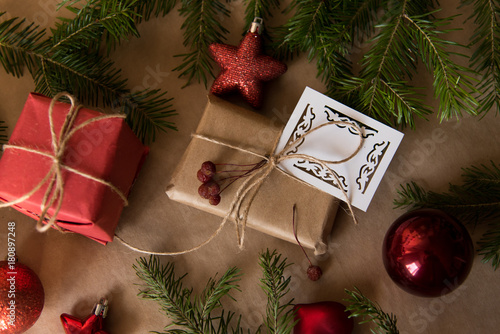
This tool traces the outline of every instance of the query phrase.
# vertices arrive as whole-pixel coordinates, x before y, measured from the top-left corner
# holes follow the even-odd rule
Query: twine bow
[[[312,187],[311,185],[295,177],[276,167],[283,161],[291,159],[300,159],[319,164],[332,175],[343,195],[355,224],[357,223],[350,200],[346,192],[342,189],[340,180],[337,175],[327,164],[340,164],[350,160],[361,150],[363,143],[363,138],[361,130],[357,125],[343,121],[332,121],[334,122],[325,123],[313,128],[309,131],[286,144],[284,148],[276,154],[272,153],[269,155],[263,156],[252,151],[244,149],[240,147],[229,145],[223,142],[197,134],[193,135],[194,137],[217,143],[223,145],[233,147],[241,151],[253,154],[264,159],[266,163],[241,184],[237,191],[228,211],[221,224],[224,225],[234,212],[235,214],[235,222],[239,249],[243,248],[245,230],[249,211],[252,203],[260,187],[266,179],[275,168],[283,174],[307,185]],[[292,154],[288,154],[302,139],[321,128],[334,125],[345,125],[354,128],[360,140],[358,145],[354,152],[344,159],[333,161],[319,159],[310,155],[296,153]],[[278,137],[274,144],[271,152],[275,152],[281,135]],[[243,205],[247,197],[248,197],[247,203]],[[255,187],[255,192],[251,192]]]
[[[249,211],[254,198],[260,187],[266,179],[275,168],[287,176],[308,186],[313,187],[313,186],[275,167],[284,160],[293,159],[303,159],[320,165],[328,171],[333,176],[342,192],[354,222],[356,225],[357,223],[350,200],[346,192],[342,189],[340,180],[336,174],[327,164],[339,164],[348,161],[358,154],[363,145],[363,138],[361,129],[355,124],[344,121],[332,121],[334,122],[325,123],[313,128],[303,135],[288,143],[279,153],[275,154],[281,134],[278,136],[269,155],[262,155],[253,151],[213,138],[198,134],[193,134],[192,137],[200,139],[244,152],[262,158],[264,162],[261,167],[255,170],[240,186],[237,191],[228,211],[216,231],[207,239],[200,244],[192,248],[176,252],[155,252],[142,249],[131,245],[119,237],[115,234],[116,238],[129,248],[137,252],[154,255],[179,255],[195,251],[203,247],[215,238],[220,232],[232,215],[235,214],[235,222],[239,249],[243,248],[246,224]],[[334,125],[343,125],[354,129],[358,135],[360,140],[356,149],[347,157],[343,159],[335,161],[322,160],[306,154],[286,154],[302,139],[321,128]],[[251,194],[252,188],[256,190]],[[247,198],[246,204],[243,204]]]
[[[93,118],[74,126],[75,120],[82,105],[77,104],[75,97],[67,93],[63,92],[56,95],[51,101],[48,112],[52,152],[46,152],[36,149],[20,145],[10,143],[3,146],[3,150],[12,149],[21,150],[43,156],[52,160],[52,166],[41,181],[30,191],[13,201],[4,203],[0,203],[0,208],[11,206],[25,201],[38,191],[44,184],[48,183],[48,185],[41,202],[40,207],[41,212],[35,228],[41,232],[47,231],[50,227],[54,227],[61,232],[64,230],[56,224],[57,216],[61,208],[64,195],[64,188],[63,169],[88,179],[102,184],[110,188],[120,196],[126,206],[128,203],[127,199],[123,192],[109,182],[68,166],[64,164],[64,154],[69,141],[76,132],[91,124],[101,120],[113,118],[124,118],[124,115],[103,115]],[[64,96],[70,100],[71,105],[65,120],[57,136],[52,116],[55,103]],[[48,210],[55,204],[54,213],[50,218],[46,218]],[[42,223],[47,220],[46,225]]]

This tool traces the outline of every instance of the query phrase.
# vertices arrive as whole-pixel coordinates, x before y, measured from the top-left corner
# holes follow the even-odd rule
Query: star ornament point
[[[252,32],[248,32],[238,47],[219,43],[210,44],[209,50],[213,58],[222,70],[212,84],[210,92],[215,95],[224,95],[233,92],[237,92],[241,94],[245,101],[255,108],[261,108],[263,99],[263,83],[279,77],[286,72],[287,66],[283,63],[262,53],[262,38],[258,33]]]

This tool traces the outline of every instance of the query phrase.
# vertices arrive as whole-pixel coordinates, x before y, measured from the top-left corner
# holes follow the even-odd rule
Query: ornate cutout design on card
[[[336,173],[337,178],[341,181],[343,187],[339,187],[334,176],[327,170],[320,165],[309,161],[302,160],[297,162],[293,165],[299,169],[337,188],[345,190],[348,187],[345,176]],[[314,119],[316,119],[316,115],[311,105],[307,104],[300,118],[300,122],[297,123],[288,140],[288,144],[296,140],[312,129]],[[286,154],[295,154],[300,146],[304,143],[304,138],[296,144],[295,148],[291,150]],[[352,119],[348,118],[348,121],[355,123]],[[342,128],[346,127],[337,125],[338,127]],[[354,135],[358,135],[356,134],[350,132]],[[326,106],[324,107],[328,108],[330,107]]]
[[[335,178],[329,171],[324,168],[319,164],[305,160],[301,161],[298,161],[293,165],[297,168],[335,187],[345,191],[348,187],[346,180],[346,176],[340,175],[334,171],[336,176],[341,182],[341,189],[339,186],[336,182]]]
[[[374,174],[379,164],[382,160],[388,148],[391,143],[390,141],[385,141],[383,142],[374,144],[373,149],[369,153],[366,158],[367,163],[362,166],[359,171],[359,177],[355,180],[361,193],[365,193],[366,190],[371,181]]]
[[[339,121],[348,122],[357,126],[362,130],[362,135],[364,139],[365,139],[371,136],[376,136],[374,135],[379,131],[367,125],[355,120],[350,117],[331,107],[325,105],[326,110],[325,111],[327,121],[331,122],[335,121]],[[354,135],[359,135],[356,133],[352,132],[352,128],[348,128],[349,132]],[[336,126],[340,128],[344,128],[347,126],[341,125]]]
[[[313,121],[316,117],[310,104],[307,104],[300,118],[300,122],[297,123],[293,131],[288,140],[287,144],[289,144],[305,134],[312,128]],[[294,149],[286,153],[289,154],[293,154],[297,153],[298,147],[305,141],[302,138],[296,145]]]
[[[340,199],[345,199],[346,193],[354,207],[366,211],[403,137],[402,133],[310,88],[306,87],[282,133],[276,148],[278,152],[286,147],[288,154],[300,154],[307,155],[332,163],[327,163],[330,168],[326,168],[312,159],[297,158],[280,162],[279,168],[305,182]],[[355,146],[362,138],[362,147]],[[332,127],[322,127],[330,122]],[[303,134],[307,134],[307,138],[302,138]],[[294,143],[292,148],[288,148],[291,143]],[[356,152],[355,156],[351,157],[352,152]]]
[[[379,143],[375,143],[372,149],[366,157],[367,163],[362,166],[359,171],[359,177],[355,180],[361,193],[365,192],[372,178],[390,143],[390,141]],[[319,164],[308,161],[303,160],[295,162],[293,166],[314,177],[339,189],[347,191],[348,187],[345,176],[335,172],[337,178],[341,181],[341,185],[337,185],[336,178],[331,173]],[[325,104],[325,112],[327,122],[341,121],[348,122],[357,126],[362,130],[362,135],[364,139],[375,136],[379,131],[344,114],[337,110]],[[316,114],[311,105],[307,104],[303,111],[299,121],[292,132],[288,140],[289,143],[298,139],[313,128],[313,122],[316,118]],[[293,154],[297,153],[299,147],[305,142],[302,138],[293,149],[286,154]],[[351,130],[352,128],[348,128],[349,133],[355,136],[359,135]],[[337,127],[343,129],[347,126],[338,124]]]

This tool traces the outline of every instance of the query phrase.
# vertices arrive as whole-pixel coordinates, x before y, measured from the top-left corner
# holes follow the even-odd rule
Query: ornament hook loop
[[[105,298],[101,298],[99,302],[94,306],[93,313],[97,316],[103,315],[102,316],[102,318],[105,318],[107,316],[108,308],[108,300]]]
[[[263,18],[257,17],[256,16],[251,24],[249,31],[253,33],[255,33],[262,34],[263,28]]]

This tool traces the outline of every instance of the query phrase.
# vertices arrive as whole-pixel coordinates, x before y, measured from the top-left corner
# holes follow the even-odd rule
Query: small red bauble
[[[0,333],[4,334],[15,334],[22,333],[31,328],[38,319],[42,311],[44,304],[44,290],[41,282],[37,275],[28,267],[20,263],[10,263],[6,261],[0,261]]]
[[[93,310],[91,314],[86,317],[82,319],[68,314],[61,314],[60,319],[66,334],[109,334],[103,329],[104,323],[103,319],[106,317],[108,309],[108,302],[105,298],[101,298],[101,300],[95,305]]]
[[[435,297],[447,294],[455,289],[464,282],[472,267],[474,252],[472,241],[467,230],[459,221],[442,211],[433,209],[423,209],[410,212],[399,217],[392,225],[387,232],[383,244],[383,259],[386,270],[393,281],[404,290],[415,295],[427,297]]]
[[[346,312],[346,307],[341,303],[330,301],[326,301],[308,304],[299,304],[295,305],[297,323],[294,328],[293,333],[296,334],[351,334],[354,326],[354,320],[349,318],[350,312]]]
[[[210,45],[209,49],[214,59],[220,67],[221,71],[212,85],[210,92],[216,95],[223,95],[233,92],[237,92],[241,94],[247,103],[256,108],[260,108],[263,100],[263,82],[269,81],[285,73],[287,69],[286,65],[271,57],[263,54],[262,46],[261,25],[258,21],[254,21],[251,29],[245,36],[238,47],[224,44],[216,43]]]

